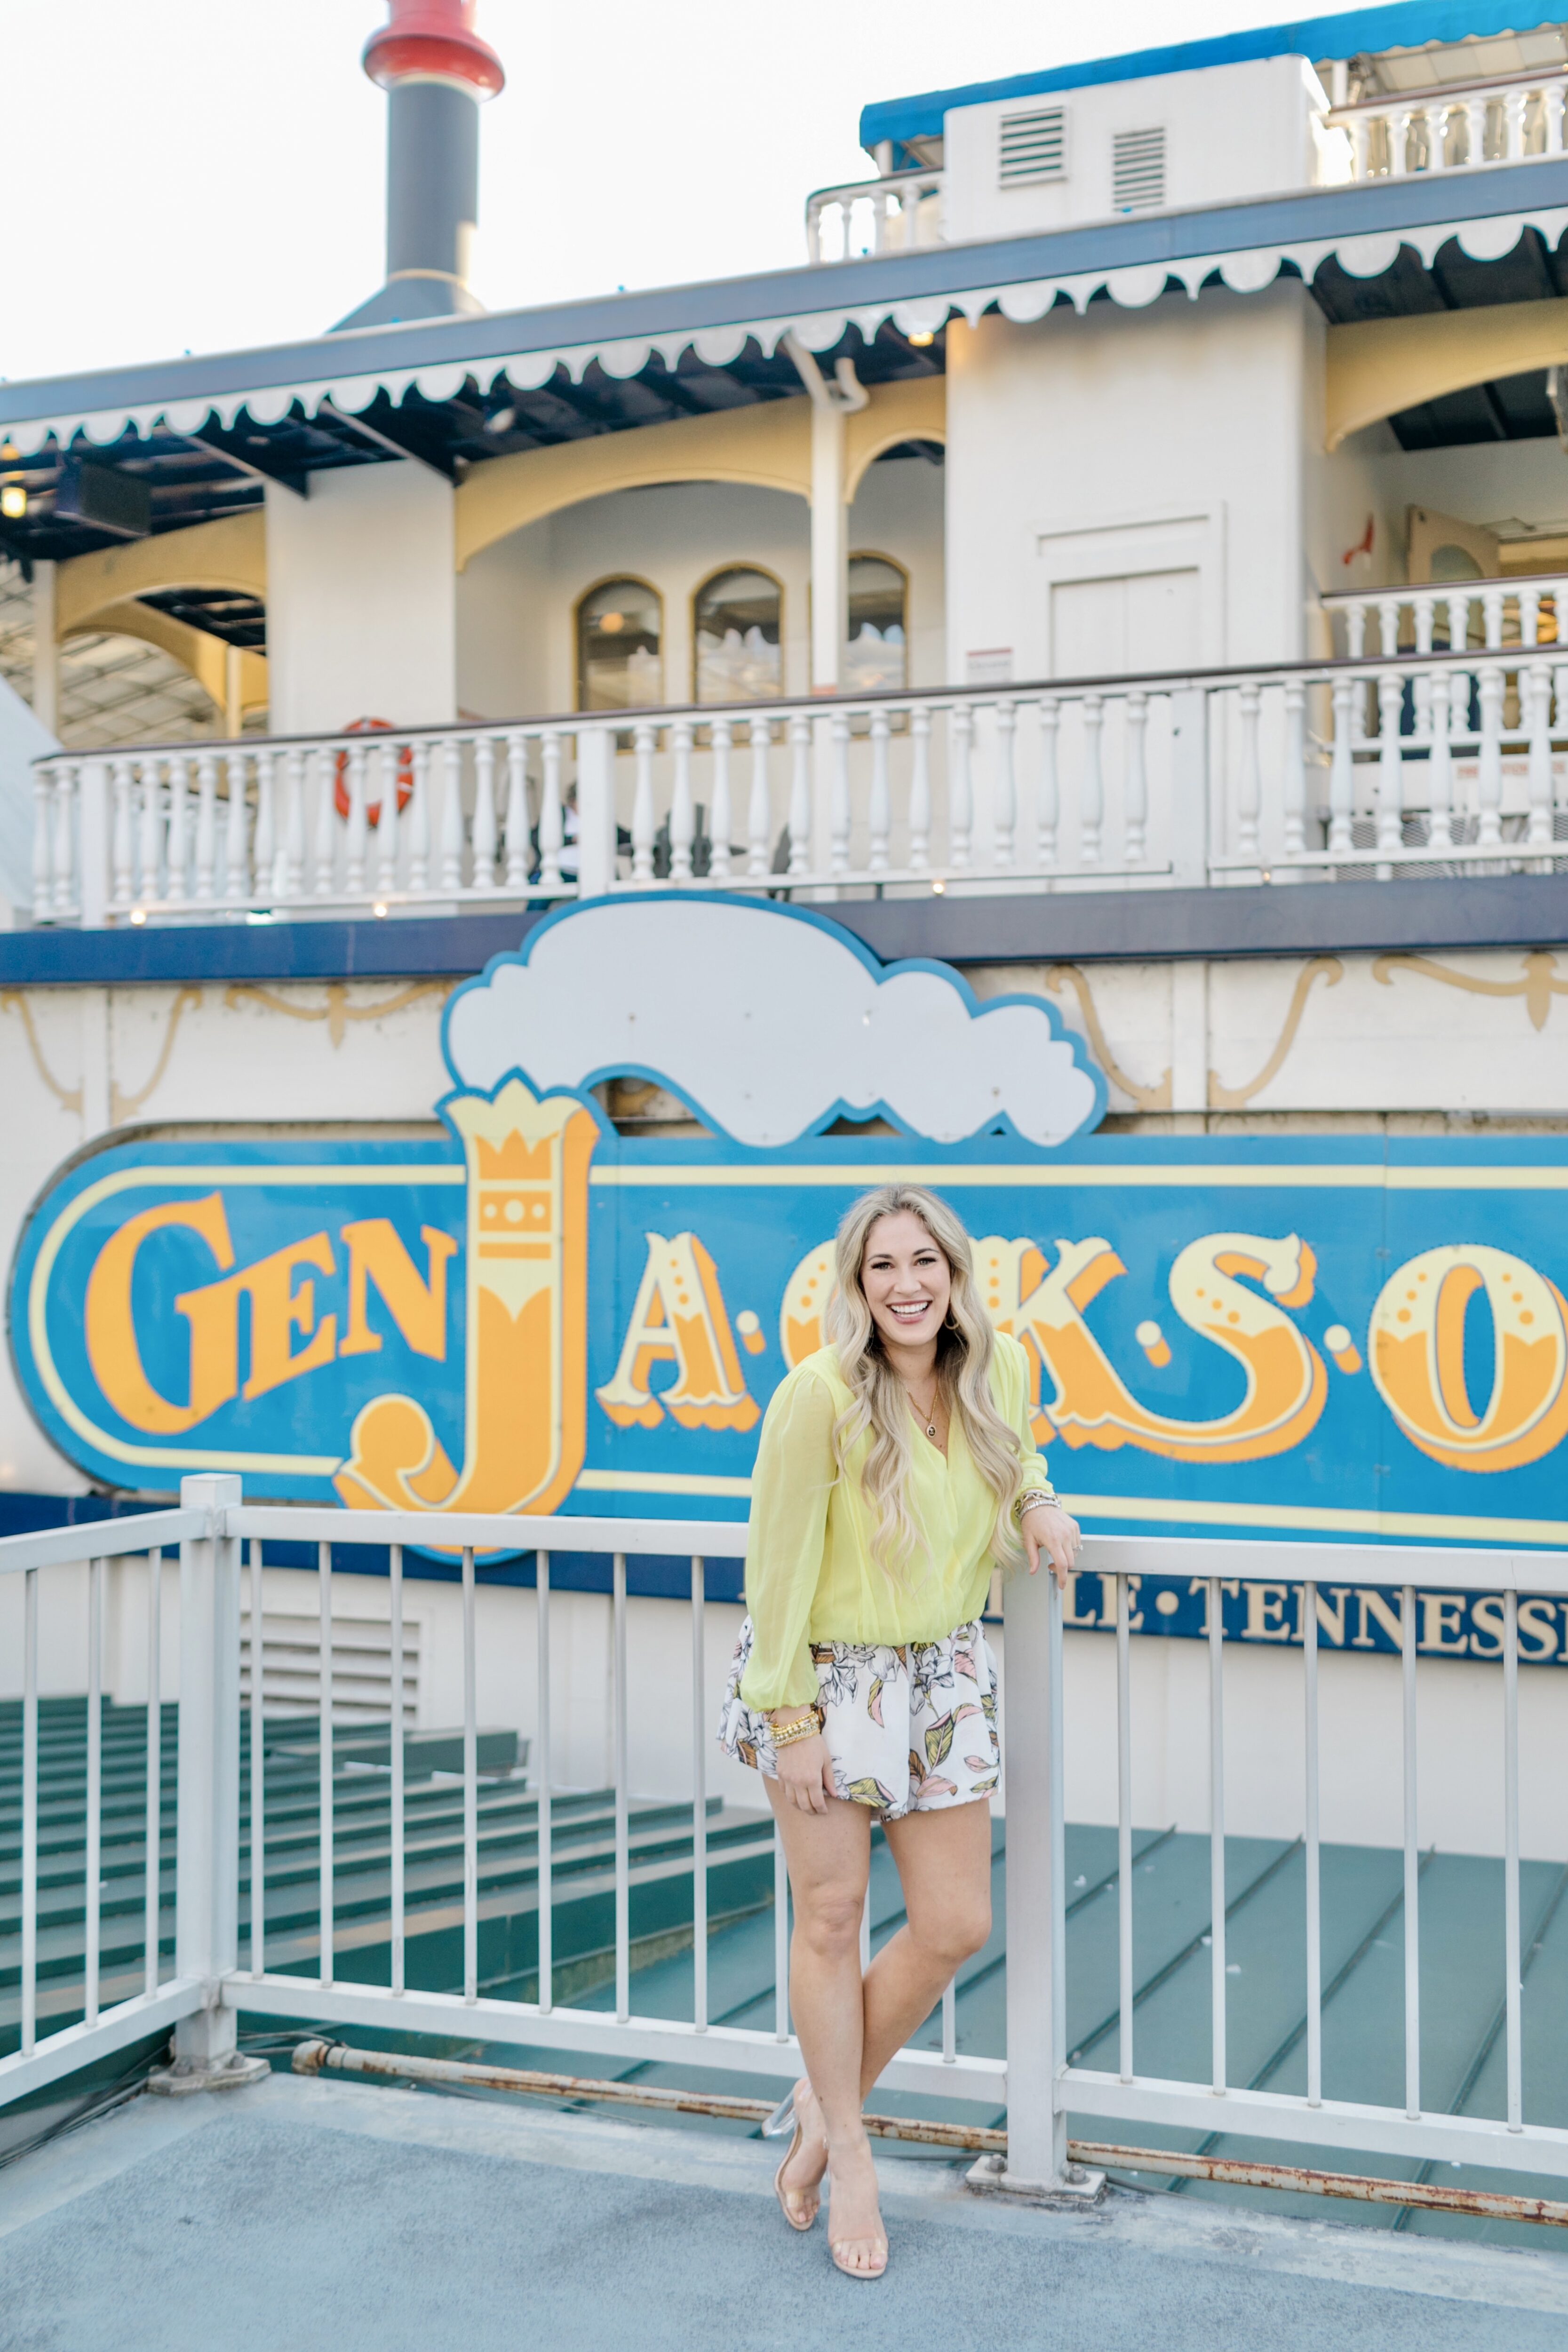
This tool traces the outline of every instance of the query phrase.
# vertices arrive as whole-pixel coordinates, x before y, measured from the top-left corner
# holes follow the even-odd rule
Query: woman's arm
[[[1007,1364],[1010,1387],[1008,1418],[1019,1436],[1024,1475],[1022,1496],[1041,1490],[1052,1498],[1021,1513],[1019,1529],[1030,1575],[1037,1573],[1043,1557],[1047,1560],[1060,1588],[1065,1591],[1068,1576],[1074,1568],[1082,1536],[1077,1522],[1056,1502],[1044,1455],[1038,1453],[1031,1423],[1027,1364],[1021,1343],[999,1334],[996,1355]]]
[[[745,1580],[746,1601],[753,1629],[753,1646],[739,1692],[745,1704],[761,1711],[799,1713],[816,1699],[818,1685],[808,1642],[810,1612],[822,1567],[828,1503],[837,1473],[831,1434],[838,1413],[831,1392],[815,1374],[803,1370],[786,1380],[776,1392],[764,1420],[753,1475]]]

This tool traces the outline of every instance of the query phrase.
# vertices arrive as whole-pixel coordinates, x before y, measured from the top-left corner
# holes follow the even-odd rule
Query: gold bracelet
[[[1059,1508],[1058,1499],[1054,1488],[1037,1488],[1029,1490],[1020,1496],[1015,1507],[1015,1514],[1020,1519],[1032,1508],[1043,1506]]]
[[[806,1738],[816,1736],[821,1731],[822,1717],[820,1706],[815,1705],[802,1716],[790,1721],[782,1727],[771,1727],[773,1744],[775,1749]]]

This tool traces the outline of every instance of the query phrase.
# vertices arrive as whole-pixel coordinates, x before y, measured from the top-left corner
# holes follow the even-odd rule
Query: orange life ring
[[[405,743],[398,756],[396,781],[396,808],[399,814],[407,807],[414,791],[414,769],[412,747]],[[348,783],[349,752],[340,750],[335,762],[334,803],[339,817],[346,822],[350,814],[351,803]],[[393,731],[391,722],[376,718],[363,718],[350,723],[342,731],[351,734]],[[368,826],[374,830],[379,824],[381,803],[379,799],[366,803],[365,814]]]

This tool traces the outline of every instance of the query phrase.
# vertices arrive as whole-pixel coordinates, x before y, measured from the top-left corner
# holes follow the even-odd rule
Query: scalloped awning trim
[[[486,393],[503,376],[519,390],[541,390],[561,367],[578,383],[592,363],[615,379],[634,377],[657,355],[672,372],[688,351],[706,366],[721,367],[735,361],[753,340],[769,358],[788,334],[816,353],[832,350],[853,325],[868,341],[889,320],[903,334],[937,331],[956,315],[973,325],[993,307],[1017,324],[1038,320],[1065,296],[1079,314],[1101,292],[1122,308],[1143,309],[1177,285],[1194,299],[1214,276],[1239,295],[1262,292],[1289,267],[1309,281],[1330,257],[1351,276],[1372,278],[1391,268],[1402,247],[1411,247],[1427,268],[1450,239],[1477,262],[1500,261],[1531,228],[1554,248],[1568,227],[1568,205],[1355,235],[1294,241],[987,286],[969,290],[619,340],[552,345],[484,359],[327,377],[186,400],[53,415],[6,425],[6,438],[23,455],[34,455],[51,436],[64,445],[79,436],[98,446],[116,442],[129,428],[142,436],[161,423],[174,434],[195,434],[214,416],[226,431],[243,411],[260,426],[281,422],[297,401],[311,417],[327,405],[355,415],[384,394],[399,403],[412,388],[435,404],[453,397],[471,379]]]

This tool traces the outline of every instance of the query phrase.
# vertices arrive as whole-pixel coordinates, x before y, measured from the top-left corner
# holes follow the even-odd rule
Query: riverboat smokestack
[[[479,109],[481,100],[500,92],[506,78],[500,58],[473,29],[478,0],[389,0],[389,22],[371,36],[362,59],[367,76],[388,92],[386,282],[377,294],[339,323],[347,328],[447,316],[483,309],[468,284],[478,211]]]

